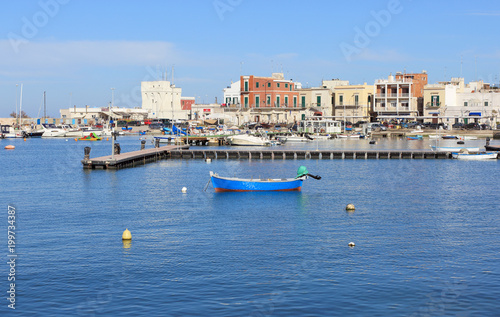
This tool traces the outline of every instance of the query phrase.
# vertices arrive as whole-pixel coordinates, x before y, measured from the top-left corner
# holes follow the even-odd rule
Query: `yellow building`
[[[336,120],[349,121],[353,123],[360,121],[370,121],[370,110],[372,105],[374,86],[365,83],[362,85],[356,85],[338,86],[334,87],[334,115]]]
[[[439,84],[429,84],[424,86],[423,100],[423,110],[424,122],[438,123],[442,121],[438,121],[438,117],[446,115],[445,99],[446,93],[445,85]],[[436,117],[435,119],[431,117]]]

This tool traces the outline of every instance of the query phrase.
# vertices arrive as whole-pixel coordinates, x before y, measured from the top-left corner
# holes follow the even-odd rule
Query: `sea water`
[[[111,141],[76,142],[72,139],[1,140],[1,242],[4,261],[0,268],[0,284],[4,295],[0,303],[0,315],[39,316],[159,316],[498,316],[500,309],[500,243],[499,196],[500,163],[496,160],[485,162],[466,162],[451,160],[214,160],[209,164],[201,160],[164,160],[142,166],[120,170],[82,170],[84,146],[92,147],[91,157],[110,154]],[[301,192],[269,193],[215,193],[210,184],[205,190],[211,170],[222,176],[251,177],[293,177],[301,164],[322,180],[305,180]],[[8,221],[9,205],[16,210],[15,310],[9,308]],[[286,144],[285,149],[304,148],[313,149],[372,148],[366,140],[333,140],[297,145]],[[375,145],[381,149],[427,149],[430,142],[386,139]],[[122,151],[139,150],[139,137],[120,137]],[[123,244],[120,236],[127,227],[132,232],[132,242]],[[357,209],[348,213],[344,207],[351,202]],[[3,150],[6,144],[15,144],[16,150]]]

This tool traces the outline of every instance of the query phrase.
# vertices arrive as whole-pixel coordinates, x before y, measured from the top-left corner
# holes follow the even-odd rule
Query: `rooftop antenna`
[[[172,82],[171,85],[174,85],[174,66],[173,64],[172,69],[171,78]]]
[[[461,55],[460,68],[460,78],[462,78],[463,61],[463,55]]]

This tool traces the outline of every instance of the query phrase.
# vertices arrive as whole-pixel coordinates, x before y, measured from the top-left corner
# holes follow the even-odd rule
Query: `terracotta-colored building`
[[[241,108],[274,108],[278,109],[289,108],[296,108],[300,107],[298,97],[298,93],[295,89],[293,81],[284,79],[283,74],[274,72],[272,77],[242,76],[240,77],[241,93]]]
[[[416,97],[417,103],[417,109],[419,114],[422,115],[424,114],[424,88],[428,82],[428,75],[425,70],[420,73],[405,73],[397,72],[395,78],[396,76],[396,81],[400,81],[409,82],[411,81],[412,85],[412,91],[413,97]]]

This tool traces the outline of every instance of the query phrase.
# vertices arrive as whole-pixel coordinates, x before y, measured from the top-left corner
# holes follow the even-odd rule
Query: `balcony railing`
[[[442,102],[427,102],[426,105],[427,108],[436,108],[440,107],[441,103]]]
[[[386,94],[374,94],[375,98],[410,98],[410,94],[409,93],[405,93],[395,94],[390,93]]]

